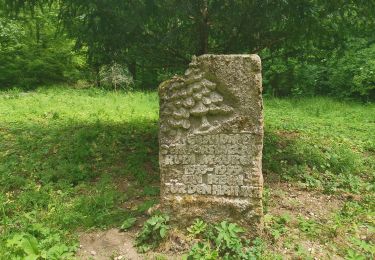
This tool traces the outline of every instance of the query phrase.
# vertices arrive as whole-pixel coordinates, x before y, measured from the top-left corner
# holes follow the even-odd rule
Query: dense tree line
[[[263,59],[265,94],[278,96],[299,95],[332,95],[340,97],[353,97],[367,100],[375,98],[375,1],[361,0],[354,1],[342,0],[329,1],[317,0],[132,0],[125,1],[109,0],[0,0],[0,56],[1,60],[0,83],[2,87],[18,84],[28,85],[68,81],[72,82],[84,78],[100,84],[100,73],[103,68],[114,64],[123,66],[133,78],[137,88],[155,88],[160,81],[184,70],[193,55],[209,53],[258,53]],[[21,81],[20,74],[25,76]]]

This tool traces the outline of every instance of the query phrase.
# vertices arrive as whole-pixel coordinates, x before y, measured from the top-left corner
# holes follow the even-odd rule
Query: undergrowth
[[[46,259],[55,259],[69,258],[77,248],[77,232],[95,228],[119,227],[123,224],[124,229],[131,227],[133,219],[144,214],[147,209],[158,202],[159,188],[158,155],[158,99],[156,93],[115,93],[94,89],[80,90],[57,86],[50,88],[40,88],[33,92],[7,91],[0,93],[0,259],[22,258],[31,255]],[[375,175],[375,106],[371,104],[346,103],[324,98],[296,99],[265,99],[265,130],[263,168],[266,181],[274,179],[326,194],[347,194],[350,199],[346,200],[343,208],[326,223],[317,223],[303,218],[289,219],[284,216],[266,216],[266,228],[269,239],[262,240],[262,246],[267,248],[289,234],[290,229],[295,227],[302,236],[312,240],[327,241],[334,244],[337,254],[347,258],[359,256],[373,257],[373,242],[371,238],[362,239],[360,233],[364,228],[373,230]],[[204,223],[197,223],[190,232],[201,237],[202,241],[193,247],[191,254],[207,253],[207,258],[216,256],[225,257],[225,252],[235,252],[225,239],[220,242],[212,238],[203,238]],[[284,241],[286,247],[293,246],[296,255],[304,256],[309,255],[295,243]],[[266,189],[265,204],[269,210],[270,191]],[[335,242],[336,238],[344,235],[345,239]],[[214,234],[218,235],[218,229],[212,229]]]

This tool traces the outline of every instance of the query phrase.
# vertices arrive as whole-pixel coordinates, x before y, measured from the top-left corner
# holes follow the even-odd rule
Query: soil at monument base
[[[117,259],[143,259],[137,252],[135,247],[133,245],[133,239],[132,234],[128,233],[120,232],[116,229],[111,229],[109,230],[99,231],[87,233],[83,233],[80,237],[80,247],[79,251],[77,255],[79,259],[96,259],[101,260],[114,258]]]
[[[314,191],[309,191],[292,184],[283,183],[272,180],[266,178],[266,182],[271,191],[271,199],[269,207],[269,212],[273,215],[277,215],[288,214],[295,217],[300,216],[322,222],[326,221],[330,214],[336,212],[343,204],[346,199],[345,196],[339,196],[327,195]],[[187,252],[186,248],[176,253],[176,248],[171,252],[170,250],[160,249],[156,252],[151,252],[147,254],[139,254],[134,246],[137,229],[126,232],[121,232],[117,229],[108,229],[110,230],[97,231],[80,234],[80,248],[77,255],[79,259],[92,259],[96,260],[113,259],[129,259],[133,260],[144,259],[156,259],[158,255],[170,260],[179,259]],[[301,242],[313,256],[319,259],[324,259],[328,250],[327,245],[318,243],[315,241],[306,240]],[[281,253],[288,258],[289,253],[282,247],[282,239],[274,245],[273,251]],[[335,259],[341,259],[337,254]]]
[[[131,231],[127,232],[121,232],[120,230],[113,228],[114,229],[84,233],[80,234],[80,248],[77,254],[78,259],[86,260],[106,260],[110,259],[121,260],[133,260],[154,259],[162,253],[150,252],[146,254],[139,254],[134,244],[136,233]],[[162,256],[168,259],[181,259],[181,254],[163,253]]]

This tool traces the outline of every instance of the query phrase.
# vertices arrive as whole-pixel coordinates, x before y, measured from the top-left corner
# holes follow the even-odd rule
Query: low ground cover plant
[[[148,208],[158,203],[159,189],[158,154],[158,98],[155,92],[113,92],[96,89],[76,89],[56,86],[28,92],[18,90],[0,91],[0,258],[33,256],[62,259],[75,253],[78,246],[78,232],[115,227],[139,231],[131,218],[136,218],[140,225]],[[374,228],[375,155],[374,124],[375,105],[363,104],[316,97],[303,99],[277,99],[265,98],[265,133],[263,157],[263,170],[266,188],[264,200],[267,210],[264,236],[257,240],[262,246],[254,246],[256,241],[250,241],[248,248],[263,259],[289,256],[306,257],[315,256],[306,244],[319,243],[326,257],[374,257],[374,239],[372,235]],[[300,216],[296,212],[300,197],[293,197],[295,205],[287,205],[289,219],[276,204],[277,192],[285,192],[297,188],[299,192],[334,199],[338,202],[332,213],[324,218],[308,213]],[[208,259],[215,257],[225,257],[225,252],[235,252],[236,246],[235,239],[218,238],[218,230],[210,228],[207,223],[197,221],[186,234],[200,240],[188,253],[192,255],[206,254]],[[221,232],[230,233],[228,222]],[[214,234],[211,239],[205,236],[208,229]],[[288,194],[281,194],[287,204]],[[242,232],[235,232],[239,238]],[[220,246],[218,250],[215,238]]]

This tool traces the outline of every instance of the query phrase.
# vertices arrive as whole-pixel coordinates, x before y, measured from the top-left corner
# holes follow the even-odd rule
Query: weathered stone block
[[[175,77],[161,84],[159,88],[160,104],[160,125],[159,140],[160,144],[161,204],[164,209],[171,212],[172,216],[182,224],[199,217],[211,221],[219,221],[223,219],[229,219],[249,228],[254,232],[259,231],[262,224],[262,192],[263,188],[262,167],[263,125],[263,113],[261,75],[261,65],[260,58],[256,55],[205,55],[194,57],[183,77]]]

